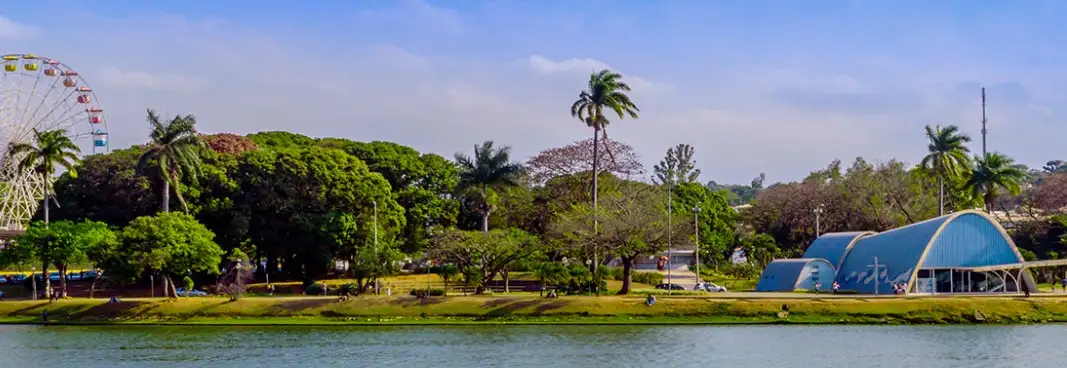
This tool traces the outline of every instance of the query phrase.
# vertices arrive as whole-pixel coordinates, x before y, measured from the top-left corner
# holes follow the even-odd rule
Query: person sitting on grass
[[[656,302],[656,298],[652,294],[648,294],[646,300],[646,304],[647,306],[651,306],[655,304]]]

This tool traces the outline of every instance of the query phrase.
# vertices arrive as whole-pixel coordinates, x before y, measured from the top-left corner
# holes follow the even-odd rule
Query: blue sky
[[[569,115],[567,109],[593,69],[610,67],[624,73],[636,90],[632,93],[642,110],[641,119],[616,121],[609,127],[610,137],[634,145],[650,169],[674,143],[691,143],[704,180],[744,183],[764,171],[772,181],[795,180],[837,158],[849,162],[858,155],[877,162],[895,158],[916,163],[925,148],[922,127],[927,124],[956,124],[979,141],[980,120],[979,87],[989,88],[990,146],[1034,167],[1065,156],[1054,137],[1064,134],[1067,33],[1061,30],[1067,4],[1054,1],[596,1],[397,1],[244,2],[192,1],[13,2],[0,9],[0,53],[30,52],[56,58],[79,70],[96,91],[107,113],[113,144],[123,147],[145,140],[144,108],[152,107],[168,115],[194,113],[204,131],[245,133],[262,130],[288,130],[315,136],[339,136],[359,140],[392,140],[448,156],[488,139],[512,146],[518,159],[591,135]]]

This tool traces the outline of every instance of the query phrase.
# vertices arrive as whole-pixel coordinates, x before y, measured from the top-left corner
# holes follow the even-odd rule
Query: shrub
[[[602,267],[607,276],[606,278],[618,281],[622,281],[624,277],[624,273],[622,268],[614,267]]]
[[[354,295],[359,293],[360,291],[358,284],[352,283],[348,283],[350,284],[345,284],[340,287],[339,290],[339,294],[343,294],[346,293]],[[321,289],[319,292],[321,293]]]
[[[430,296],[443,296],[444,294],[444,289],[432,288],[429,293]],[[425,291],[425,289],[412,289],[409,293],[409,295],[414,296],[419,292],[421,291]]]
[[[182,281],[183,281],[183,285],[185,289],[185,290],[189,291],[193,290],[195,285],[193,279],[189,276],[185,276]]]
[[[663,283],[665,276],[657,272],[633,271],[631,276],[633,282],[651,285],[657,285]]]
[[[305,291],[307,295],[318,295],[322,293],[322,289],[320,285],[316,283],[313,283],[305,287]]]

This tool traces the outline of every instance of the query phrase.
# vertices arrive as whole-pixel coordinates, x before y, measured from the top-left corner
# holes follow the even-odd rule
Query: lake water
[[[528,326],[417,327],[305,327],[11,326],[0,326],[0,367],[233,367],[237,365],[256,367],[533,367],[734,367],[738,368],[823,367],[915,367],[930,368],[1063,367],[1067,362],[1067,325],[1036,326],[749,326],[729,327],[675,326]]]

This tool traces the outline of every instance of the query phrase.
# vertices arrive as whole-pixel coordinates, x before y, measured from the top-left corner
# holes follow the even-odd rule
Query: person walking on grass
[[[1067,292],[1067,277],[1064,278],[1060,280],[1061,285],[1061,289],[1065,292]]]
[[[832,293],[833,295],[837,295],[840,287],[840,284],[836,281],[835,280],[832,284]]]

